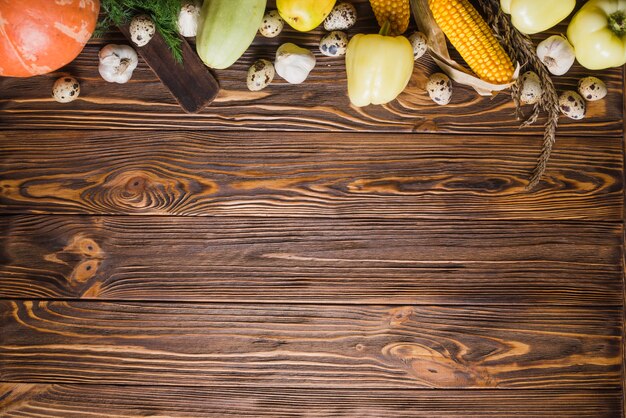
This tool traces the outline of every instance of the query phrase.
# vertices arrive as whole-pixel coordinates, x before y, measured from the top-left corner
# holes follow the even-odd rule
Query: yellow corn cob
[[[389,35],[397,36],[403,34],[407,29],[410,18],[410,7],[409,0],[370,0],[370,4],[373,10],[378,23],[382,28],[387,20],[390,25]]]
[[[501,84],[511,81],[515,71],[512,62],[484,20],[468,0],[429,0],[429,5],[436,22],[465,61],[478,77],[488,82]]]

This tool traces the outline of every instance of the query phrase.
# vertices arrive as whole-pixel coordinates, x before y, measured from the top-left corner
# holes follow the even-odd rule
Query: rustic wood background
[[[215,103],[197,115],[185,114],[143,61],[128,85],[106,84],[97,73],[97,53],[105,43],[125,41],[119,32],[91,41],[76,61],[58,73],[29,79],[0,79],[0,415],[10,417],[256,416],[435,417],[618,417],[623,415],[624,335],[624,70],[590,72],[579,67],[555,80],[560,90],[573,89],[581,76],[596,75],[607,83],[610,95],[603,101],[590,104],[585,121],[561,120],[557,144],[545,178],[533,192],[523,190],[540,151],[542,126],[520,129],[508,94],[485,99],[457,84],[451,106],[437,107],[423,90],[427,76],[437,69],[427,56],[419,61],[408,89],[390,105],[357,109],[348,104],[343,60],[323,57],[316,50],[322,30],[304,34],[287,29],[277,39],[260,39],[232,68],[214,73],[223,87]],[[287,40],[314,49],[319,63],[305,84],[292,87],[278,78],[268,89],[253,94],[245,88],[245,70],[257,58],[272,58],[276,47]],[[77,101],[62,106],[50,98],[51,83],[65,70],[81,79],[82,93]],[[356,1],[361,17],[351,34],[376,27],[366,1]]]

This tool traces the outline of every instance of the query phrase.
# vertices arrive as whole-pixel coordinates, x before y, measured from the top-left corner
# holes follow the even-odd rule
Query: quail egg
[[[278,36],[282,31],[284,27],[284,21],[277,10],[271,10],[264,15],[259,31],[261,35],[268,38],[272,38]]]
[[[413,48],[414,56],[414,60],[418,59],[426,53],[428,47],[427,42],[427,38],[423,33],[419,32],[415,32],[409,36],[409,40]]]
[[[351,3],[341,2],[336,5],[325,19],[323,24],[325,30],[329,31],[340,30],[346,30],[352,27],[356,23],[357,17],[356,8]]]
[[[559,106],[563,114],[569,118],[577,120],[583,119],[585,117],[586,107],[585,101],[583,99],[577,92],[570,90],[561,94],[559,98]]]
[[[129,30],[131,36],[131,40],[139,47],[145,46],[151,40],[154,35],[156,30],[156,26],[152,19],[148,16],[143,14],[142,15],[138,15],[133,18],[130,23]]]
[[[339,31],[333,31],[323,36],[320,42],[319,48],[322,54],[332,57],[342,56],[346,54],[347,47],[348,43],[348,37],[346,33]]]
[[[430,76],[426,85],[426,89],[431,99],[436,103],[440,105],[445,105],[449,103],[451,99],[452,93],[452,85],[451,81],[448,76],[442,73],[435,73]]]
[[[535,72],[529,71],[524,73],[521,77],[521,81],[520,100],[522,104],[533,104],[537,103],[542,98],[543,92],[540,80],[538,76]]]
[[[56,80],[53,86],[52,93],[53,97],[57,102],[62,103],[68,103],[73,101],[79,96],[80,92],[80,85],[78,81],[74,77],[66,76],[67,77],[62,77]]]
[[[607,94],[607,87],[603,81],[595,77],[590,76],[584,78],[579,81],[578,86],[578,90],[580,94],[585,100],[590,101],[595,101],[603,99]]]
[[[272,82],[275,75],[275,70],[273,64],[269,60],[263,59],[258,59],[249,69],[247,75],[247,86],[250,91],[259,91],[263,89]]]

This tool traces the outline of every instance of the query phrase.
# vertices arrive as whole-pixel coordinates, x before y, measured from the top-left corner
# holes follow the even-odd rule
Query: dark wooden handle
[[[183,60],[182,64],[175,61],[170,50],[161,35],[157,32],[147,45],[139,47],[132,43],[128,25],[124,25],[119,28],[125,36],[163,83],[167,87],[186,113],[197,113],[214,100],[219,91],[219,84],[186,40],[183,37],[181,45]]]

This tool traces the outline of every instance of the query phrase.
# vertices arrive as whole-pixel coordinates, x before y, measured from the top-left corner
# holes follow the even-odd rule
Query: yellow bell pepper
[[[527,34],[533,34],[544,31],[554,26],[566,18],[572,11],[576,4],[576,0],[500,0],[501,7],[504,12],[511,15],[511,19],[514,26],[521,32]]]
[[[574,46],[576,57],[580,64],[591,70],[596,70],[620,66],[626,63],[626,0],[590,0],[579,10],[570,23],[567,33],[570,43]]]
[[[366,106],[370,104],[382,104],[390,102],[398,96],[407,85],[412,75],[414,64],[413,48],[407,38],[403,36],[386,36],[389,29],[388,21],[378,34],[358,34],[351,38],[347,48],[346,57],[346,67],[348,83],[348,95],[352,104],[359,107]]]

